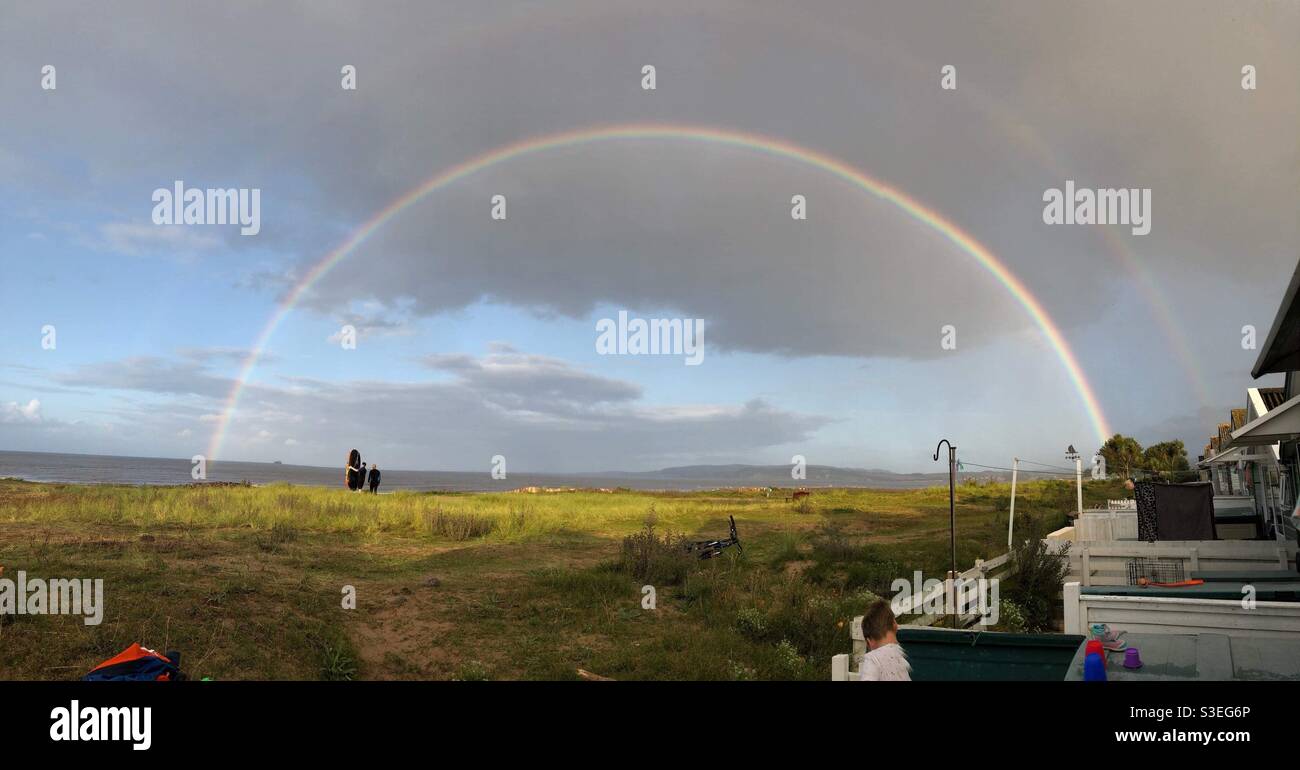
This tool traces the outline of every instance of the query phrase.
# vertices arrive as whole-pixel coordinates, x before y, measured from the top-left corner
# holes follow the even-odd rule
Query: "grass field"
[[[849,650],[846,621],[913,568],[941,578],[948,561],[947,490],[818,490],[797,505],[755,489],[683,493],[602,492],[475,494],[398,493],[375,496],[291,485],[156,487],[54,485],[4,480],[0,482],[0,561],[5,577],[104,578],[106,599],[102,624],[87,627],[78,616],[0,615],[0,679],[74,679],[136,640],[153,649],[180,649],[187,674],[218,679],[573,679],[578,668],[616,679],[826,679],[830,655]],[[959,567],[1006,552],[1008,485],[966,483],[957,490]],[[728,514],[736,518],[744,550],[705,562],[672,560],[640,579],[621,557],[625,538],[653,522],[656,531],[700,539],[725,537]],[[1018,487],[1017,529],[1026,515],[1046,529],[1061,526],[1074,503],[1074,487],[1066,481],[1038,481]],[[1088,482],[1085,504],[1123,496],[1117,482]],[[641,608],[645,583],[655,585],[656,610]],[[342,609],[343,586],[356,588],[356,609]]]

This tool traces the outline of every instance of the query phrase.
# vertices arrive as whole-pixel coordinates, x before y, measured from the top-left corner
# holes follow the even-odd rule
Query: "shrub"
[[[1015,543],[1011,553],[1012,573],[1007,590],[1007,598],[1021,611],[1025,631],[1040,632],[1052,629],[1054,613],[1068,569],[1068,542],[1059,553],[1052,552],[1042,538],[1043,522],[1037,518],[1027,518],[1022,538]]]
[[[733,661],[728,661],[730,679],[734,681],[752,681],[758,678],[757,673],[755,669]]]
[[[998,629],[1010,632],[1025,632],[1025,617],[1019,606],[1009,600],[1003,599],[999,604]]]
[[[661,537],[655,532],[653,509],[642,530],[623,539],[620,553],[619,569],[648,584],[659,586],[680,585],[695,565],[696,557],[686,549],[688,544],[684,536],[667,532]]]
[[[737,612],[736,623],[737,628],[743,636],[752,640],[761,640],[767,629],[766,617],[758,608],[746,607]]]
[[[775,649],[775,665],[778,675],[784,678],[794,679],[801,678],[808,661],[802,656],[793,644],[783,639],[777,645]]]

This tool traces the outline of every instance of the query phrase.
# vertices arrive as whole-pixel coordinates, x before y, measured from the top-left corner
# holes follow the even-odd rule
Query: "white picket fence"
[[[1105,585],[1128,585],[1128,561],[1137,558],[1181,559],[1185,576],[1197,571],[1238,571],[1280,568],[1294,570],[1297,550],[1295,542],[1234,540],[1198,541],[1093,541],[1075,540],[1068,551],[1069,569],[1066,580],[1079,582],[1082,586]],[[1049,548],[1059,548],[1061,541],[1048,539]]]
[[[1221,634],[1230,636],[1300,639],[1300,602],[1258,601],[1248,610],[1241,600],[1083,594],[1079,582],[1068,582],[1064,589],[1065,632],[1071,634],[1086,634],[1091,624],[1104,622],[1117,632],[1179,634]]]
[[[1138,532],[1136,510],[1097,510],[1084,511],[1076,520],[1074,525],[1075,537],[1082,541],[1100,541],[1137,540]]]
[[[908,625],[930,626],[947,613],[933,613],[927,609],[938,604],[945,607],[949,606],[944,599],[957,590],[955,607],[970,608],[978,604],[978,580],[998,577],[1010,569],[1010,553],[987,560],[977,559],[974,566],[958,575],[959,581],[944,580],[929,590],[921,590],[892,602],[896,615],[907,615],[915,612],[920,614],[920,618],[909,620]],[[976,613],[966,613],[958,616],[959,624],[968,625],[979,619]]]

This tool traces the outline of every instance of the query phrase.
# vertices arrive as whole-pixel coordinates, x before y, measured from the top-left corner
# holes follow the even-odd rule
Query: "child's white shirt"
[[[888,643],[868,652],[864,656],[860,672],[859,681],[910,681],[910,674],[911,666],[902,647],[896,643]]]

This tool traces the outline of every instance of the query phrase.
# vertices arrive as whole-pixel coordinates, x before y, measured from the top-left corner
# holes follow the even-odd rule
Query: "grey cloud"
[[[235,182],[263,188],[265,228],[256,245],[282,250],[287,264],[262,275],[298,275],[372,213],[435,172],[496,146],[575,126],[633,121],[719,125],[781,137],[830,153],[889,181],[936,208],[995,250],[1069,331],[1103,320],[1109,297],[1135,265],[1153,274],[1172,305],[1184,305],[1177,272],[1194,270],[1255,286],[1288,267],[1296,246],[1299,11],[1290,4],[1264,4],[1241,10],[1213,3],[1149,2],[1137,6],[824,2],[797,9],[777,3],[601,3],[465,5],[327,3],[211,9],[144,3],[118,7],[19,7],[0,35],[0,86],[20,119],[0,128],[17,184],[52,193],[102,184],[108,204],[140,222],[158,180]],[[1030,323],[992,278],[930,231],[820,173],[750,151],[626,143],[614,148],[585,146],[512,163],[459,184],[393,220],[345,265],[368,264],[324,279],[307,303],[329,313],[366,299],[431,315],[487,300],[578,317],[602,304],[671,309],[705,318],[721,348],[789,354],[932,357],[937,325],[955,322],[972,344]],[[1095,186],[1153,187],[1155,230],[1146,238],[1041,224],[1041,195],[1067,177]],[[81,155],[91,171],[86,180],[13,161],[35,153],[30,136]],[[46,58],[62,65],[57,101],[30,87],[31,71]],[[511,192],[510,223],[489,229],[484,195],[500,188]],[[640,65],[650,60],[660,66],[660,89],[648,96],[636,87]],[[787,212],[792,191],[810,196],[811,220],[792,227]],[[1242,93],[1237,72],[1246,60],[1260,68],[1261,91]],[[938,92],[938,65],[958,64],[958,92]],[[356,93],[337,87],[342,63],[360,67]],[[223,232],[232,250],[253,245]]]
[[[598,404],[633,401],[642,395],[642,389],[635,384],[590,374],[574,368],[566,362],[553,357],[512,352],[494,352],[480,359],[463,354],[431,355],[423,360],[431,368],[456,374],[458,383],[507,408],[531,409],[533,401],[542,401],[551,404]]]
[[[197,396],[220,399],[230,391],[233,381],[229,378],[212,374],[205,364],[189,360],[176,361],[152,356],[136,356],[121,360],[82,365],[70,372],[51,375],[53,380],[63,385],[187,396]]]
[[[786,411],[758,398],[741,404],[687,404],[652,406],[639,402],[640,389],[632,384],[585,373],[558,359],[521,353],[491,353],[482,357],[446,357],[427,361],[431,368],[453,375],[448,380],[408,383],[360,381],[333,382],[303,377],[277,377],[277,384],[253,383],[246,388],[227,443],[245,459],[277,460],[289,453],[297,462],[333,463],[331,448],[355,443],[362,438],[372,445],[367,454],[397,458],[409,468],[470,469],[485,465],[493,454],[505,454],[515,470],[580,471],[616,466],[645,470],[680,461],[744,457],[769,447],[805,441],[832,421],[824,416]],[[91,366],[61,377],[131,394],[148,390],[148,397],[131,396],[105,413],[103,423],[81,425],[89,447],[112,433],[116,441],[134,441],[162,454],[187,455],[205,446],[228,383],[197,365],[136,358]],[[66,424],[54,422],[47,436],[29,435],[23,446],[63,451],[70,449]]]

